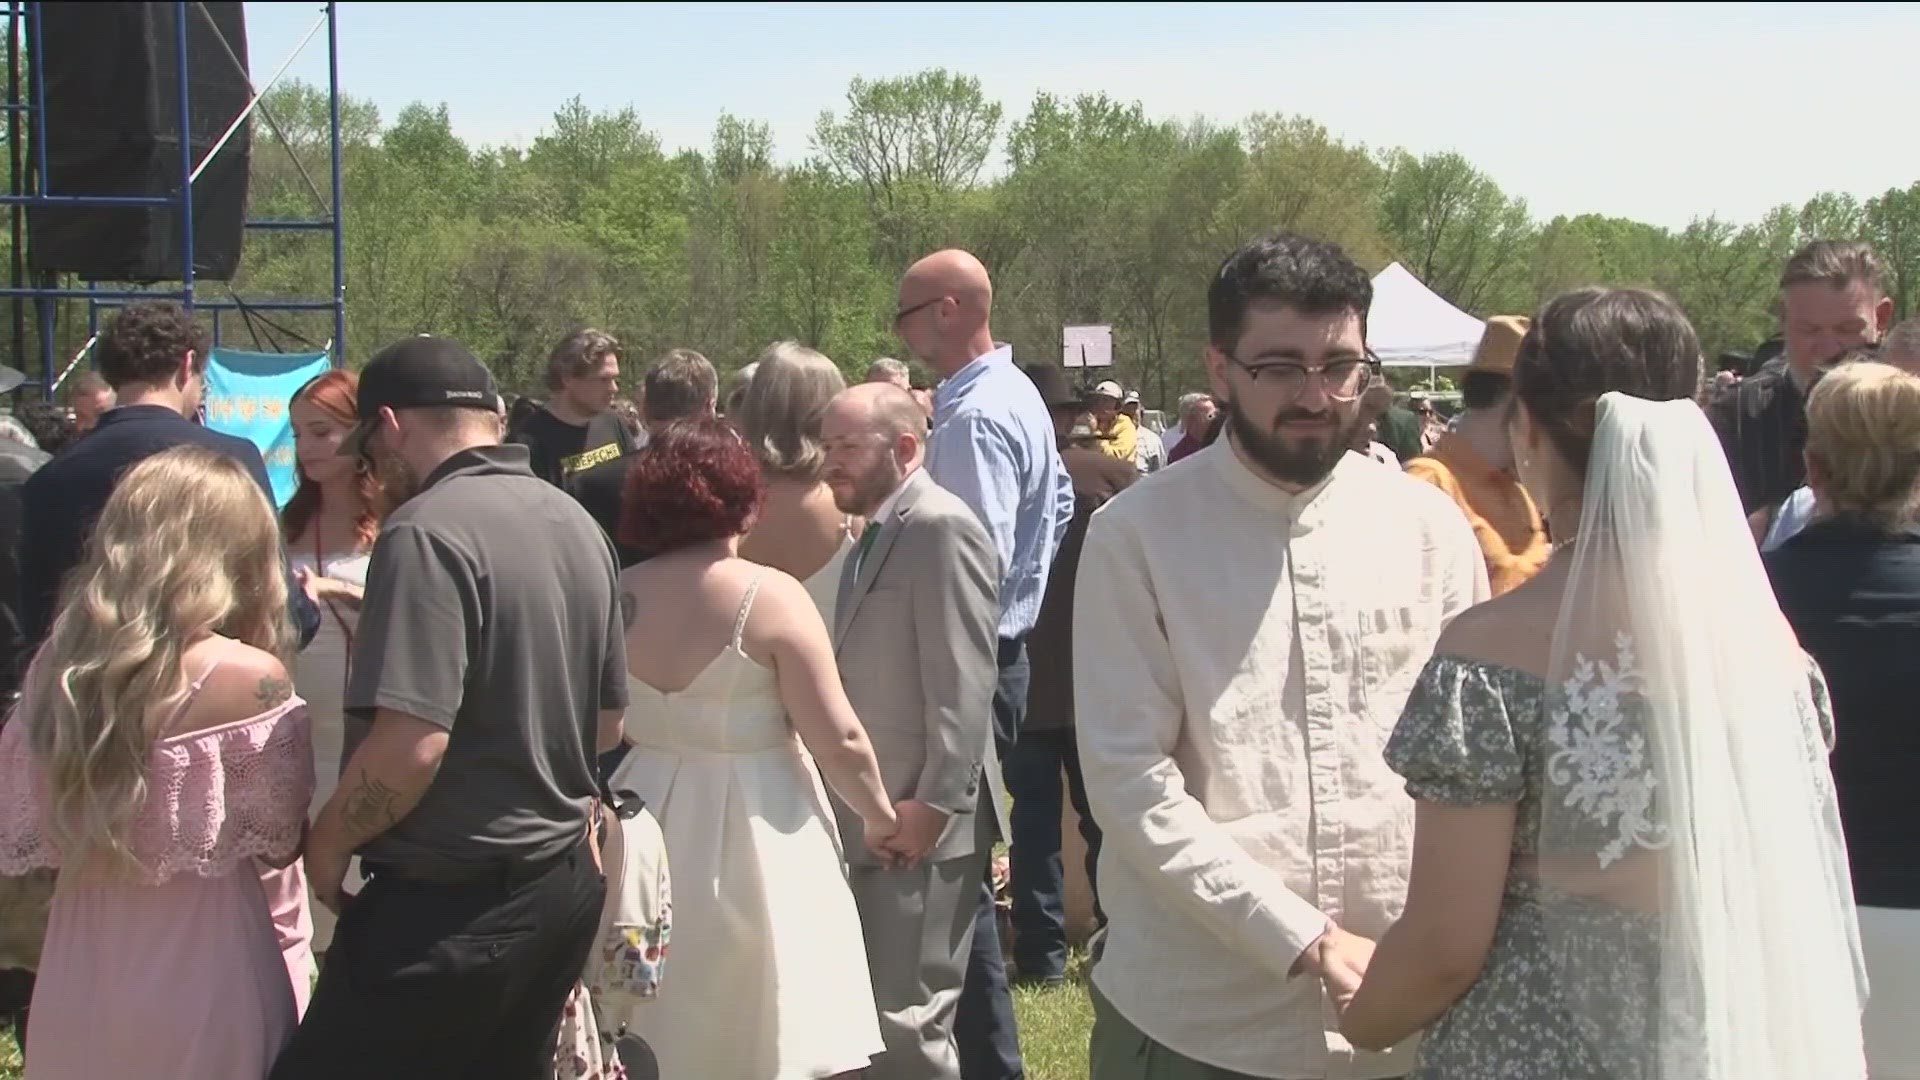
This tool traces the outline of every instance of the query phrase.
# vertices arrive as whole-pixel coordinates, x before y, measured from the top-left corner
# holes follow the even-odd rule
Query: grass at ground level
[[[1087,1040],[1093,1018],[1084,983],[1085,958],[1075,958],[1067,985],[1049,990],[1015,990],[1015,1008],[1020,1028],[1027,1074],[1030,1080],[1085,1080],[1087,1076]],[[21,1061],[11,1032],[0,1032],[0,1080],[20,1080]]]
[[[1088,1080],[1088,1038],[1091,1032],[1093,1015],[1085,981],[1086,963],[1084,955],[1077,955],[1071,965],[1067,985],[1047,990],[1015,990],[1014,1004],[1021,1037],[1024,1062],[1029,1080]]]

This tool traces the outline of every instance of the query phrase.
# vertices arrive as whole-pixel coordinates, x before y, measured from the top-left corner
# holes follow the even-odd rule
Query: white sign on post
[[[1112,366],[1112,330],[1110,325],[1083,325],[1063,327],[1063,366],[1067,368],[1104,368]]]

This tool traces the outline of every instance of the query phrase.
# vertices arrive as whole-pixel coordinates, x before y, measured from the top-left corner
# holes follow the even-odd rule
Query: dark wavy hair
[[[334,420],[349,428],[357,422],[357,374],[335,368],[316,377],[296,392],[288,406],[304,401],[318,408]],[[378,533],[385,508],[384,491],[370,462],[363,456],[356,464],[356,492],[361,507],[355,517],[356,542],[362,547],[371,547]],[[298,487],[281,513],[283,535],[290,545],[301,536],[321,508],[321,491],[296,462]]]
[[[129,383],[163,384],[171,378],[188,352],[195,353],[195,371],[204,371],[208,357],[209,337],[180,303],[157,301],[129,305],[114,317],[95,344],[95,365],[108,384],[116,389]]]
[[[1276,302],[1317,318],[1350,311],[1358,318],[1364,339],[1373,295],[1372,279],[1337,246],[1293,234],[1281,233],[1253,241],[1226,257],[1209,287],[1207,296],[1209,339],[1215,348],[1229,355],[1236,348],[1251,304],[1260,301]]]
[[[752,453],[729,426],[713,419],[677,422],[650,442],[629,470],[622,503],[619,541],[647,555],[660,555],[689,545],[741,535],[749,531],[761,505],[764,489],[761,471]]]
[[[1705,365],[1696,334],[1681,308],[1665,295],[1645,289],[1587,287],[1565,293],[1550,301],[1533,321],[1519,348],[1513,377],[1516,396],[1578,476],[1585,477],[1595,432],[1598,398],[1615,391],[1653,401],[1681,399],[1700,400],[1705,383]]]

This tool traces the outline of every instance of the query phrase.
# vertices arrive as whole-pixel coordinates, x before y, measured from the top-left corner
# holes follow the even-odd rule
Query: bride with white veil
[[[1655,293],[1591,289],[1556,298],[1533,324],[1516,363],[1512,433],[1521,475],[1561,540],[1547,568],[1523,588],[1462,614],[1443,635],[1385,751],[1417,804],[1415,853],[1405,914],[1381,941],[1356,995],[1332,986],[1347,1036],[1358,1046],[1387,1045],[1430,1025],[1415,1076],[1430,1080],[1533,1076],[1561,1080],[1857,1080],[1865,1075],[1859,1022],[1866,988],[1839,818],[1826,757],[1833,730],[1820,673],[1794,642],[1750,538],[1721,448],[1693,399],[1702,377],[1697,342],[1679,309]]]

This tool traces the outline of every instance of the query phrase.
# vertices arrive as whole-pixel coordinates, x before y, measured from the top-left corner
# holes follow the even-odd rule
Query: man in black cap
[[[533,475],[525,446],[500,444],[499,397],[487,369],[455,342],[422,335],[382,349],[360,374],[357,425],[341,453],[370,452],[398,503],[372,552],[345,697],[347,759],[337,791],[317,817],[304,855],[315,897],[341,914],[333,948],[302,1025],[270,1074],[275,1080],[438,1076],[524,1080],[551,1072],[554,1031],[569,990],[583,969],[599,920],[605,888],[588,839],[589,807],[598,788],[592,756],[620,741],[627,672],[614,552],[598,525],[570,496]],[[369,883],[354,897],[341,894],[348,859],[357,851]]]

